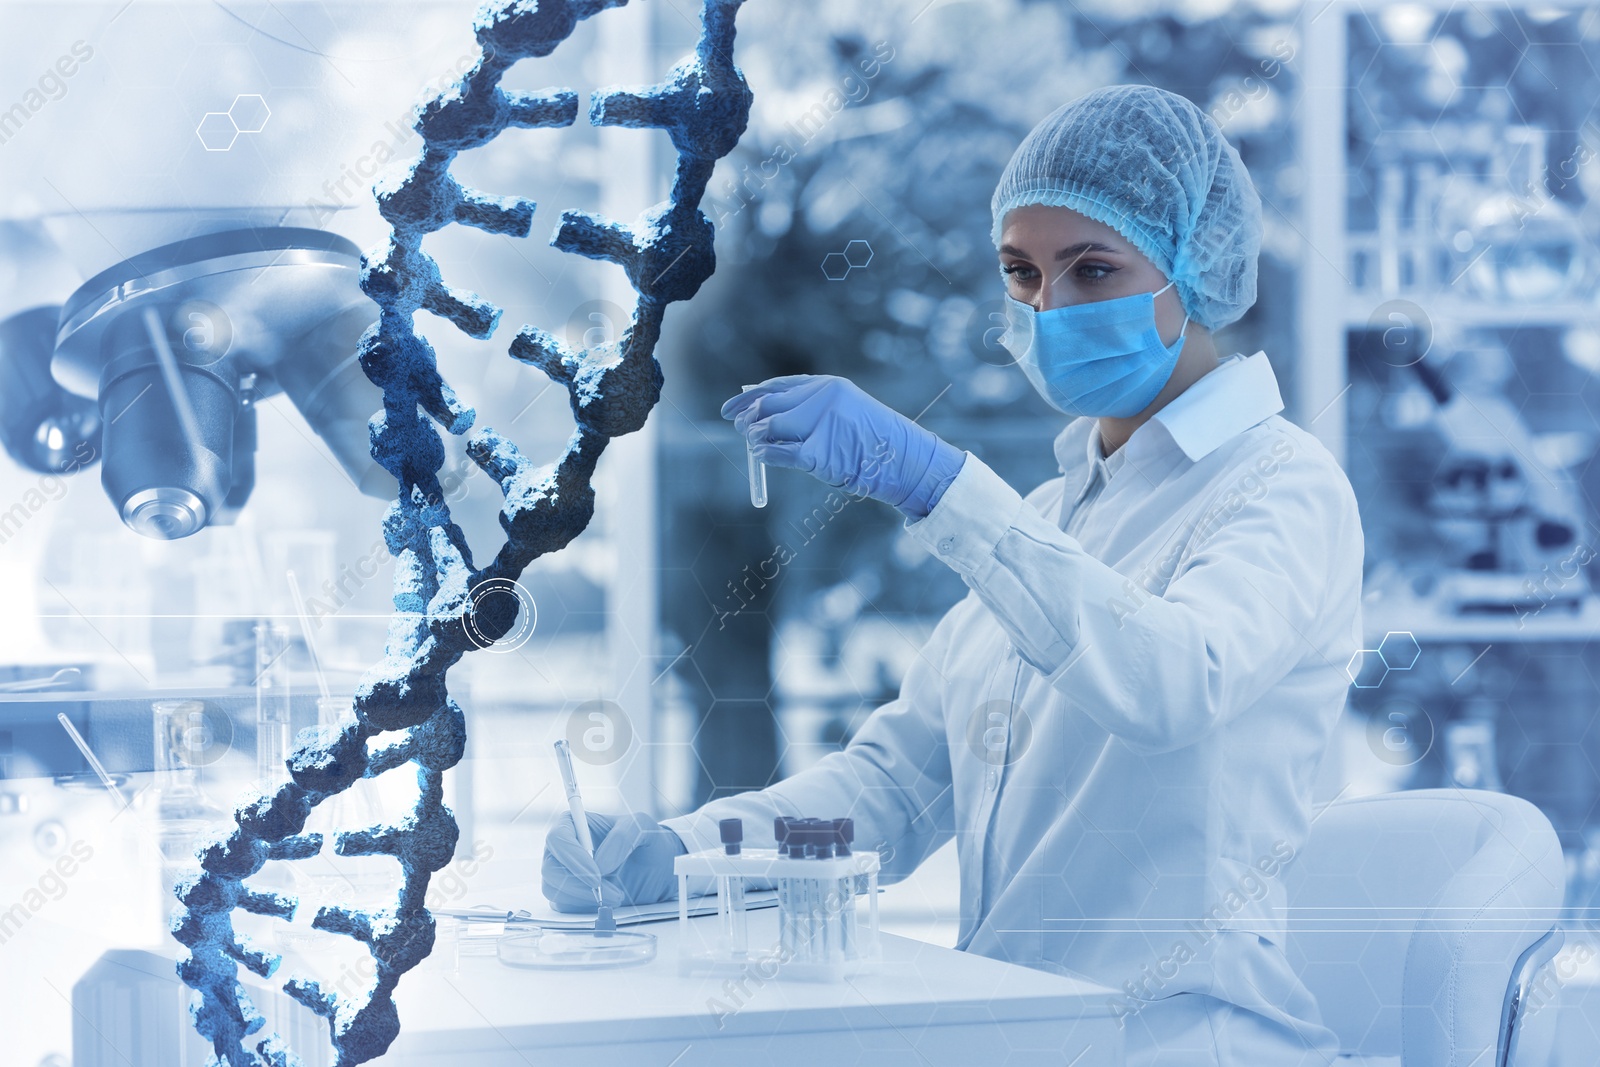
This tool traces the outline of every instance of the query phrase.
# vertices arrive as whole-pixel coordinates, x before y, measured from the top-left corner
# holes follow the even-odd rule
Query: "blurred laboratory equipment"
[[[287,626],[268,620],[258,620],[254,625],[255,647],[255,670],[257,770],[261,792],[270,793],[288,779],[287,759],[289,755],[292,718],[292,693],[288,654],[291,647]]]
[[[777,977],[835,982],[869,967],[879,958],[877,885],[880,863],[877,851],[853,852],[853,820],[779,817],[774,820],[776,849],[743,849],[743,825],[735,818],[718,824],[723,847],[679,856],[673,861],[679,885],[680,970],[686,974],[702,971],[744,971],[752,958],[772,955]],[[748,925],[744,918],[746,891],[751,883],[777,886],[779,943],[769,949],[753,949],[748,942]],[[689,879],[713,878],[718,892],[718,923],[691,924]],[[857,905],[864,897],[866,917],[861,916]]]
[[[177,977],[175,956],[143,948],[115,947],[105,951],[71,986],[73,1067],[205,1067],[215,1061],[209,1044],[194,1028],[189,1014],[190,992]],[[267,1029],[291,1040],[304,1067],[331,1067],[332,1056],[325,1039],[326,1024],[289,998],[274,981],[241,969],[240,982],[266,1019]]]
[[[329,686],[322,668],[306,603],[301,591],[295,572],[291,569],[286,572],[286,581],[295,609],[301,633],[322,701],[328,701],[331,697]]]
[[[1497,791],[1505,791],[1498,764],[1498,747],[1496,742],[1497,710],[1492,701],[1477,697],[1463,702],[1460,717],[1446,725],[1443,738],[1446,769],[1450,782],[1461,788]]]
[[[188,1023],[188,992],[177,977],[174,960],[144,949],[114,948],[108,950],[72,985],[72,1064],[84,1067],[201,1067],[212,1058],[208,1043]]]
[[[1451,783],[1463,788],[1503,791],[1503,786],[1496,768],[1496,753],[1494,724],[1492,720],[1464,720],[1447,724],[1444,737],[1446,763]]]
[[[369,496],[392,496],[394,480],[370,458],[366,420],[381,407],[381,396],[358,365],[355,343],[377,313],[358,289],[359,249],[342,237],[313,229],[265,226],[208,234],[161,246],[109,267],[80,286],[61,309],[52,369],[56,380],[77,396],[96,402],[104,426],[102,484],[127,526],[147,536],[170,539],[188,536],[209,524],[231,522],[250,495],[254,481],[257,402],[283,391],[315,430],[354,485]]]
[[[0,219],[0,356],[0,445],[13,460],[30,470],[48,474],[71,474],[94,464],[99,458],[101,423],[95,404],[67,391],[50,376],[61,303],[81,279],[38,220]]]
[[[65,712],[59,712],[57,718],[100,782],[116,802],[119,811],[127,805],[127,799],[116,782],[107,771]]]
[[[1433,596],[1452,614],[1480,613],[1518,616],[1555,605],[1575,613],[1593,593],[1582,568],[1560,568],[1561,561],[1573,551],[1585,518],[1577,486],[1565,473],[1539,461],[1540,451],[1520,414],[1501,391],[1513,372],[1510,355],[1500,343],[1488,341],[1456,351],[1448,361],[1449,379],[1427,358],[1411,365],[1438,407],[1431,424],[1445,447],[1445,456],[1433,476],[1427,503],[1441,541],[1451,549],[1435,579]]]
[[[1367,551],[1362,652],[1350,663],[1352,712],[1365,718],[1366,743],[1346,752],[1344,784],[1368,791],[1439,786],[1505,790],[1534,802],[1556,828],[1568,857],[1570,910],[1593,901],[1600,770],[1600,682],[1589,669],[1600,627],[1595,564],[1600,337],[1593,329],[1600,288],[1600,131],[1587,117],[1597,85],[1590,9],[1513,4],[1466,8],[1340,3],[1323,15],[1337,31],[1305,38],[1307,68],[1340,72],[1339,85],[1319,97],[1321,120],[1304,125],[1302,202],[1309,246],[1322,252],[1300,260],[1299,415],[1345,464],[1361,508]],[[1390,670],[1375,651],[1402,636],[1416,648],[1403,670]]]
[[[293,698],[289,653],[292,646],[287,625],[264,618],[253,623],[256,754],[256,791],[268,797],[289,780],[288,762],[291,749]],[[317,889],[303,872],[304,863],[268,861],[250,881],[254,890],[289,895],[297,899]],[[273,923],[271,929],[273,942],[279,950],[294,950],[310,941],[309,916],[302,908],[296,912],[301,923]]]
[[[82,687],[84,672],[78,667],[68,667],[59,669],[47,677],[24,681],[0,682],[0,692],[7,693],[30,692],[40,692],[56,690],[68,690]]]
[[[1378,143],[1364,171],[1372,190],[1371,203],[1352,207],[1357,218],[1367,217],[1369,227],[1349,233],[1352,290],[1379,299],[1403,294],[1426,303],[1429,297],[1458,298],[1463,294],[1482,300],[1515,304],[1554,304],[1588,299],[1594,293],[1597,274],[1592,246],[1579,213],[1554,194],[1547,158],[1547,132],[1527,125],[1505,126],[1470,117],[1440,120],[1428,139],[1397,139]]]
[[[43,692],[84,688],[85,674],[82,669],[75,667],[63,667],[46,676],[8,681],[0,681],[0,694],[35,692]]]
[[[102,427],[99,411],[93,402],[68,392],[52,378],[50,369],[60,308],[52,304],[27,310],[0,321],[0,443],[10,457],[31,470],[48,474],[71,474],[94,464],[99,458]]]
[[[1471,292],[1482,299],[1512,302],[1552,302],[1582,297],[1593,289],[1594,274],[1591,247],[1574,212],[1553,195],[1546,178],[1547,136],[1543,129],[1513,125],[1492,139],[1495,150],[1487,168],[1494,180],[1450,182],[1435,215],[1439,236],[1448,240],[1458,278],[1464,274]]]
[[[169,895],[182,871],[196,866],[195,849],[208,835],[225,826],[229,815],[211,799],[203,785],[203,768],[220,754],[218,749],[227,743],[216,726],[227,719],[200,699],[155,700],[150,704],[153,724],[156,804],[155,811],[161,867],[161,884]]]
[[[292,864],[304,890],[300,915],[314,916],[319,906],[337,904],[352,907],[380,907],[396,898],[401,882],[400,865],[389,855],[345,855],[341,850],[340,835],[364,831],[386,824],[384,797],[375,778],[358,779],[351,787],[327,798],[311,810],[304,833],[322,833],[323,845],[318,856]],[[316,699],[318,722],[316,731],[323,736],[340,733],[354,721],[353,699],[348,695]],[[387,810],[403,810],[392,804]]]

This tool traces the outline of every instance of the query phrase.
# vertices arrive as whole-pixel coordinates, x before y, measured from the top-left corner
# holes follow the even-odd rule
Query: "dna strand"
[[[303,734],[288,761],[289,781],[239,807],[230,833],[197,849],[200,870],[179,882],[171,932],[188,950],[177,973],[197,993],[190,1015],[219,1061],[234,1067],[296,1067],[302,1062],[277,1034],[244,1045],[266,1022],[239,981],[238,966],[272,979],[283,959],[234,929],[234,910],[291,921],[300,902],[291,894],[253,889],[245,882],[269,861],[299,861],[319,854],[323,835],[303,831],[312,808],[363,779],[415,763],[420,795],[414,810],[396,823],[337,833],[333,849],[340,856],[392,856],[403,879],[394,907],[368,910],[324,904],[311,927],[363,943],[377,972],[366,999],[338,996],[310,978],[290,977],[281,988],[327,1021],[338,1067],[364,1063],[385,1053],[401,1029],[393,990],[433,948],[436,923],[423,905],[430,877],[452,860],[459,830],[443,798],[443,773],[462,759],[466,738],[465,714],[447,692],[446,673],[465,653],[497,642],[515,623],[519,600],[506,594],[533,559],[560,549],[585,529],[595,511],[591,478],[609,439],[640,429],[659,396],[663,377],[653,354],[666,304],[691,297],[714,269],[713,226],[698,208],[716,161],[731,151],[745,131],[752,95],[731,58],[739,0],[703,0],[696,51],[654,86],[597,90],[590,97],[591,124],[664,129],[677,153],[670,199],[645,211],[632,226],[584,211],[563,211],[550,243],[559,250],[620,265],[638,296],[630,326],[617,342],[575,349],[535,326],[523,326],[508,353],[566,387],[576,427],[558,461],[535,467],[510,440],[486,426],[467,437],[467,454],[501,488],[504,543],[481,569],[451,515],[437,477],[445,456],[435,422],[457,435],[468,433],[476,417],[441,376],[431,345],[414,331],[414,312],[426,308],[479,340],[493,335],[501,310],[474,293],[448,287],[421,239],[453,222],[512,237],[528,236],[536,203],[521,197],[498,197],[460,185],[448,172],[454,157],[513,128],[571,126],[577,117],[578,95],[568,88],[522,93],[499,88],[504,71],[523,58],[548,56],[585,19],[628,0],[500,0],[480,7],[473,23],[480,56],[468,72],[418,109],[414,124],[423,141],[422,156],[401,179],[376,189],[380,212],[392,230],[386,244],[363,257],[362,288],[380,307],[379,319],[358,342],[361,366],[383,393],[383,408],[369,423],[373,455],[401,487],[382,524],[395,564],[393,607],[383,658],[355,689],[354,720]],[[400,738],[367,751],[369,739]]]

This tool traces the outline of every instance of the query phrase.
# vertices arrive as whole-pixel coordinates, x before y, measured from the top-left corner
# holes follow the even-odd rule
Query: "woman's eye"
[[[1002,274],[1010,279],[1027,280],[1033,276],[1034,272],[1030,266],[1014,265],[1002,265],[999,269]]]
[[[1087,263],[1078,265],[1077,274],[1080,279],[1087,281],[1099,281],[1111,275],[1117,268],[1105,264]]]

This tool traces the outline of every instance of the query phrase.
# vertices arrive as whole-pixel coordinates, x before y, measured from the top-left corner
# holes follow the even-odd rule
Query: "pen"
[[[593,858],[595,850],[586,815],[573,767],[569,742],[563,738],[554,742],[557,762],[579,843]],[[595,891],[597,906],[596,930],[615,930],[615,921],[610,908],[603,903],[601,888],[597,884]]]
[[[436,917],[452,918],[468,922],[477,921],[497,923],[507,923],[530,922],[533,914],[525,909],[514,911],[497,910],[486,906],[478,906],[473,908],[456,909],[452,908],[429,908],[429,912]]]

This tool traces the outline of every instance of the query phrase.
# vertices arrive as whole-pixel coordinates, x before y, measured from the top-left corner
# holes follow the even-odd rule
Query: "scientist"
[[[749,835],[781,815],[854,816],[858,843],[879,846],[888,880],[904,876],[953,836],[962,873],[959,948],[1031,967],[1085,976],[1117,992],[1111,1005],[1126,1028],[1130,1064],[1327,1064],[1337,1045],[1286,959],[1283,872],[1306,837],[1313,776],[1346,698],[1346,665],[1358,647],[1363,538],[1353,494],[1336,461],[1310,435],[1281,418],[1282,398],[1266,354],[1219,356],[1212,333],[1240,318],[1255,300],[1261,204],[1240,158],[1208,116],[1186,99],[1152,87],[1116,86],[1089,93],[1045,117],[1012,155],[992,199],[993,235],[1008,297],[1006,345],[1033,386],[1070,420],[1053,444],[1062,474],[1023,497],[989,468],[835,376],[781,376],[729,400],[723,409],[760,457],[881,500],[905,513],[907,532],[963,577],[971,592],[941,619],[891,702],[876,710],[845,749],[769,789],[717,800],[680,819],[591,816],[596,857],[579,849],[569,816],[549,836],[543,868],[544,892],[559,908],[592,908],[596,883],[610,900],[646,902],[674,895],[673,856],[718,845],[717,819],[742,816]]]

